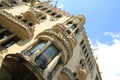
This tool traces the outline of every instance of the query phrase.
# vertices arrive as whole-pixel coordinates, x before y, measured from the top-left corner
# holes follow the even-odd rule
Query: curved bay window
[[[57,48],[53,45],[50,45],[44,52],[35,58],[35,61],[38,66],[42,69],[45,69],[47,66],[52,60],[56,55],[57,57],[57,55],[59,52]]]
[[[36,45],[29,50],[25,53],[24,54],[28,56],[32,55],[34,53],[39,50],[44,46],[45,46],[46,42],[40,42],[40,43]]]

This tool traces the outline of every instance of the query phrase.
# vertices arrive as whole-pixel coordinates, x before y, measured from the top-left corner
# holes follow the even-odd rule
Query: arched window
[[[50,45],[43,53],[36,57],[35,61],[38,66],[42,69],[45,69],[47,66],[51,61],[59,52],[57,48],[53,45]]]

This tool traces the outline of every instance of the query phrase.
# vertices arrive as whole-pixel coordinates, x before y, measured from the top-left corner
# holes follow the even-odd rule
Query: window
[[[85,62],[82,58],[80,61],[80,64],[81,68],[85,68]]]
[[[50,14],[52,15],[53,16],[54,16],[58,13],[54,12]]]
[[[21,19],[23,17],[19,15],[20,16],[15,16],[18,18],[16,19]]]
[[[25,53],[24,54],[28,56],[32,55],[34,53],[38,50],[40,50],[44,45],[45,47],[46,42],[40,42],[40,43],[36,45]]]
[[[36,63],[41,69],[45,69],[47,66],[51,61],[58,53],[58,51],[54,45],[50,45],[43,53],[36,57],[35,61]]]
[[[46,13],[48,13],[52,12],[52,10],[47,10]]]
[[[48,9],[46,7],[41,9],[43,11]]]
[[[80,43],[81,46],[84,42],[84,41],[83,39]]]
[[[57,18],[61,18],[63,16],[61,14],[57,14],[56,17]]]
[[[96,74],[96,76],[95,80],[99,80],[98,76]]]
[[[28,24],[31,28],[34,24],[33,22],[29,22]]]
[[[84,50],[86,46],[84,45],[83,44],[82,50]]]
[[[70,34],[71,34],[70,30],[67,30],[67,33]]]
[[[42,20],[46,19],[46,17],[47,16],[43,15],[41,17]]]
[[[88,58],[88,54],[87,52],[86,59]]]
[[[26,19],[22,19],[22,20],[25,24],[27,21]]]
[[[4,5],[0,3],[0,7],[3,7]]]
[[[68,22],[67,25],[70,26],[70,27],[73,31],[76,27],[76,25],[71,22]]]
[[[76,35],[79,31],[79,29],[76,29],[75,32]]]
[[[22,0],[23,2],[27,2],[27,0]]]
[[[19,41],[20,39],[16,36],[14,36],[14,37],[3,43],[1,45],[3,48],[7,48],[11,46],[15,43]]]
[[[84,54],[85,55],[87,51],[87,49],[85,49]]]
[[[36,7],[38,8],[42,8],[44,6],[40,5],[38,6]]]
[[[7,0],[10,2],[8,3],[16,4],[18,3],[14,0]]]
[[[4,28],[3,27],[2,28],[0,24],[0,30]]]
[[[90,68],[92,71],[93,67],[92,64]]]
[[[12,34],[8,31],[5,31],[0,34],[0,39],[7,38]]]
[[[87,62],[88,64],[90,60],[90,56],[87,60]]]
[[[91,66],[91,60],[89,63],[89,66]]]

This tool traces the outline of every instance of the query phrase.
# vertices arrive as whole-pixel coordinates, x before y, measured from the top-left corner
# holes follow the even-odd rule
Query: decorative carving
[[[84,59],[81,59],[80,61],[80,65],[81,66],[77,67],[77,71],[79,79],[82,80],[86,80],[87,75],[86,64]]]
[[[86,69],[84,69],[78,68],[78,72],[77,72],[80,80],[86,80],[87,74]]]
[[[60,80],[75,80],[75,78],[71,70],[67,68],[64,67],[61,72],[58,78]]]
[[[28,12],[23,13],[23,15],[25,18],[26,19],[32,22],[37,22],[37,18],[35,13],[31,11],[26,11]]]

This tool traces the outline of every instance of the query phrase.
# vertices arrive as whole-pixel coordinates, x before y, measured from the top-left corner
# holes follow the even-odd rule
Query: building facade
[[[102,80],[99,70],[98,66],[94,58],[93,53],[88,40],[84,27],[83,27],[85,23],[85,17],[82,15],[78,15],[74,16],[68,13],[49,4],[49,0],[48,2],[44,2],[31,0],[1,0],[0,5],[0,62],[1,66],[0,71],[0,80],[54,80]]]

